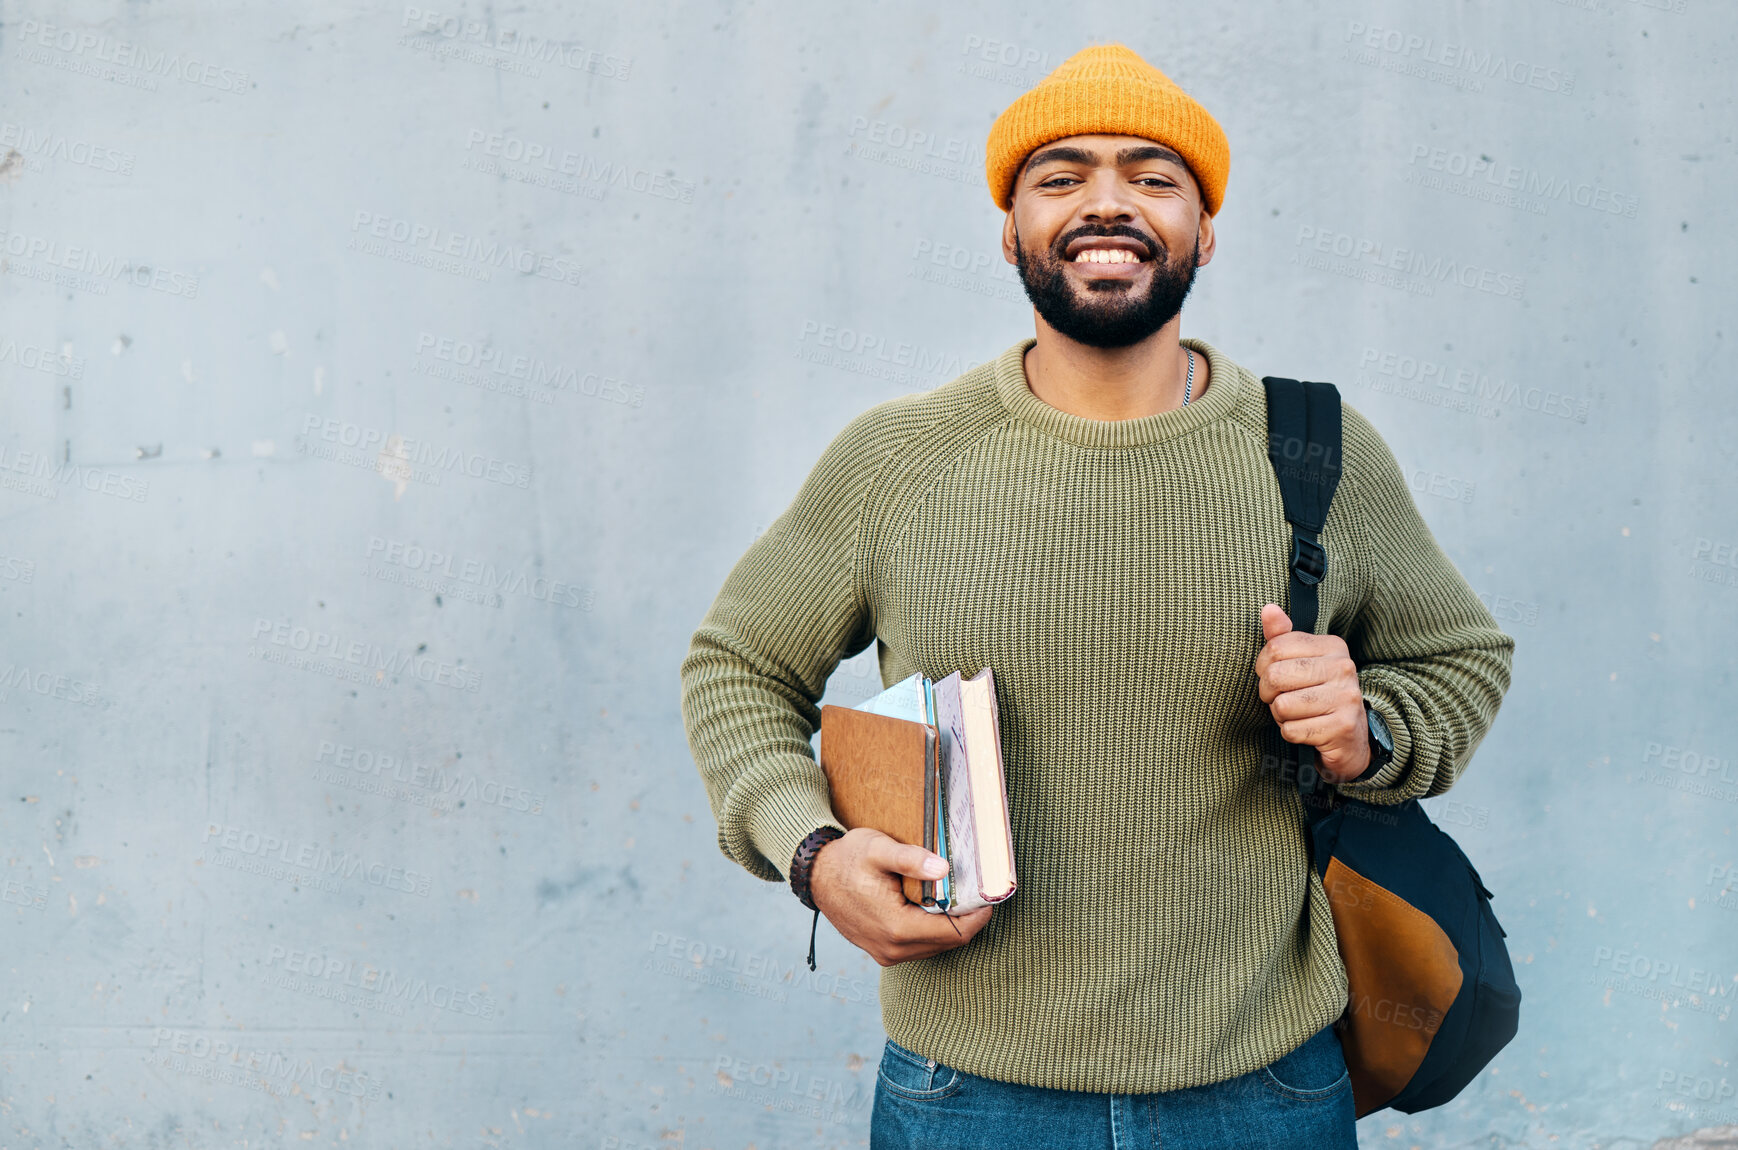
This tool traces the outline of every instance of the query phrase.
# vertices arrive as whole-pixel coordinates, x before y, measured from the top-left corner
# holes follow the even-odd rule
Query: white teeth
[[[1074,262],[1119,263],[1130,263],[1139,262],[1139,258],[1135,253],[1122,249],[1085,249],[1075,257]]]

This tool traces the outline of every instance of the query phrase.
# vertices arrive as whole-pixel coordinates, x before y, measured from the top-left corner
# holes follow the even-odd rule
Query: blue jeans
[[[1115,1095],[1038,1088],[977,1077],[918,1055],[889,1040],[880,1065],[871,1126],[870,1150],[1010,1150],[1209,1150],[1356,1150],[1353,1094],[1339,1039],[1330,1025],[1265,1068],[1216,1084],[1159,1093]]]

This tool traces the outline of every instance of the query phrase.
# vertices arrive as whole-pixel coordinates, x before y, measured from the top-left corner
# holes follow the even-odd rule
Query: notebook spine
[[[936,848],[936,829],[933,816],[936,804],[938,740],[936,727],[929,723],[926,727],[925,748],[926,765],[925,774],[925,791],[924,848],[934,854]],[[932,908],[936,903],[936,883],[932,880],[923,880],[921,887],[921,905]]]

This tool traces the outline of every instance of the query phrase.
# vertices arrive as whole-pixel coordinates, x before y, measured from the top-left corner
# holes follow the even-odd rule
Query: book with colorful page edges
[[[864,763],[858,720],[833,716],[830,727],[838,732],[832,753],[828,749],[829,712],[845,708],[824,707],[820,758],[834,792],[834,809],[846,826],[872,825],[900,841],[922,845],[949,860],[950,874],[934,884],[905,879],[907,897],[931,913],[959,914],[1002,901],[1014,894],[1016,882],[1005,774],[1002,762],[993,675],[987,667],[968,680],[956,672],[936,683],[916,673],[851,709],[912,725],[904,754]],[[858,789],[880,787],[880,799],[900,798],[899,832],[877,823],[854,823],[846,812],[863,806]],[[924,729],[924,751],[918,752],[917,729]],[[847,790],[841,807],[839,787]],[[916,804],[922,803],[921,827]]]

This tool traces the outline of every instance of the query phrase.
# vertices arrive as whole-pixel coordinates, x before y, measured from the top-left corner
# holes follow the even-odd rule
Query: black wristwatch
[[[1371,762],[1365,770],[1351,782],[1366,781],[1392,762],[1394,751],[1393,737],[1381,715],[1370,704],[1367,698],[1364,704],[1367,716]]]

